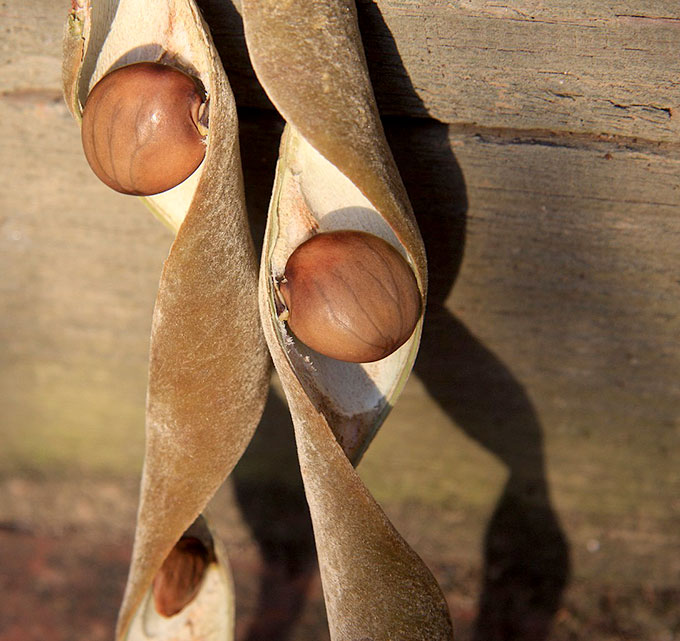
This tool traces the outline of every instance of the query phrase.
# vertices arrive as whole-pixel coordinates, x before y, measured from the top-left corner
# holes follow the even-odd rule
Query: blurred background
[[[358,468],[361,475],[394,524],[433,571],[447,596],[459,641],[627,640],[670,641],[680,638],[680,158],[680,11],[672,0],[593,1],[359,0],[358,9],[369,65],[385,127],[425,239],[431,275],[427,320],[420,356],[403,395]],[[61,34],[70,5],[66,0],[0,1],[0,543],[0,641],[111,639],[129,562],[143,449],[146,364],[151,316],[160,269],[173,238],[137,200],[111,192],[92,175],[82,155],[78,129],[61,99]],[[286,405],[275,380],[262,423],[244,458],[210,505],[209,514],[232,559],[236,589],[238,641],[302,641],[328,638],[313,544]],[[200,1],[239,104],[244,172],[255,238],[261,238],[282,125],[250,68],[238,9],[225,0]]]

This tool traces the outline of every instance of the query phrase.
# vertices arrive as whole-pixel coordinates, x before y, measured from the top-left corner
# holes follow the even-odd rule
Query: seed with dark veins
[[[406,342],[413,333],[422,312],[422,299],[413,271],[399,252],[383,239],[368,233],[354,230],[345,230],[317,234],[296,248],[287,261],[283,280],[280,284],[280,291],[288,309],[288,325],[293,334],[302,342],[317,352],[339,360],[351,362],[372,362],[386,357]]]
[[[205,157],[206,145],[198,125],[199,111],[204,98],[194,79],[176,68],[157,63],[143,62],[119,68],[106,75],[94,86],[87,99],[83,110],[82,141],[85,155],[94,173],[111,188],[122,193],[145,196],[163,192],[181,183],[195,171]]]

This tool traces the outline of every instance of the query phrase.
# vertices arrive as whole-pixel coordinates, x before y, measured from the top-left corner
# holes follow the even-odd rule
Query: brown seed
[[[202,97],[195,81],[189,76],[175,68],[163,64],[143,62],[116,69],[101,79],[90,92],[83,109],[82,142],[86,158],[95,174],[110,187],[125,194],[145,196],[163,192],[179,184],[192,174],[202,161],[206,150],[204,139],[197,126]]]
[[[169,617],[178,613],[192,601],[198,592],[205,572],[210,562],[210,553],[197,538],[187,537],[180,540],[173,548],[155,577],[153,583],[153,594],[156,611],[163,616]]]
[[[296,248],[288,260],[280,290],[289,311],[288,324],[294,335],[309,347],[325,355],[339,360],[353,362],[372,362],[386,357],[407,341],[421,316],[422,300],[413,271],[399,252],[383,239],[365,232],[346,230],[317,234]]]

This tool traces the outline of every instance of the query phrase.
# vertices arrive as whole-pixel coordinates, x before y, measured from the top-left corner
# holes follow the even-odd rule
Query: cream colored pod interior
[[[312,520],[332,641],[449,641],[453,634],[446,600],[430,571],[394,528],[353,468],[386,416],[408,377],[418,349],[423,317],[409,340],[392,355],[372,363],[345,363],[313,353],[289,333],[281,314],[276,285],[293,250],[315,232],[343,229],[363,230],[383,238],[399,251],[412,268],[424,300],[427,280],[424,248],[410,204],[385,139],[368,76],[353,0],[318,0],[312,3],[274,0],[242,0],[247,45],[256,74],[272,102],[287,122],[281,146],[260,269],[260,307],[262,324],[272,357],[287,397],[294,425],[300,466]]]
[[[79,120],[89,92],[105,75],[121,67],[139,62],[161,62],[176,68],[201,81],[209,100],[213,94],[211,55],[208,36],[195,27],[201,18],[194,4],[185,0],[158,1],[124,0],[78,0],[69,20],[68,31],[74,31],[80,28],[87,46],[84,51],[73,93],[66,92],[69,108]],[[160,220],[176,233],[188,211],[204,170],[205,161],[184,181],[172,189],[156,195],[144,197],[144,201]],[[210,145],[210,134],[205,143]]]
[[[297,128],[289,124],[286,128],[282,142],[263,249],[261,285],[268,313],[274,321],[275,335],[290,365],[307,393],[329,418],[330,425],[349,458],[356,464],[393,404],[407,379],[418,349],[422,323],[422,318],[409,340],[392,354],[378,362],[364,363],[342,362],[315,352],[293,336],[280,312],[281,298],[277,292],[277,282],[282,278],[288,258],[296,248],[316,233],[349,229],[367,232],[384,239],[397,249],[416,271],[412,258],[391,227],[354,183],[304,139]]]
[[[336,437],[351,460],[357,463],[403,388],[417,354],[422,326],[422,316],[410,339],[390,356],[374,363],[346,363],[319,355],[294,338],[278,315],[276,284],[292,251],[315,232],[348,229],[365,231],[383,238],[401,253],[413,270],[424,304],[427,284],[426,254],[409,201],[384,135],[368,75],[353,0],[327,0],[311,3],[244,0],[242,4],[247,46],[258,79],[287,124],[280,150],[261,262],[260,301],[264,331],[271,325],[275,342],[268,341],[276,364],[275,351],[280,350],[309,399],[327,418]]]
[[[257,426],[266,400],[271,362],[260,326],[257,299],[257,264],[246,216],[238,143],[236,110],[229,84],[208,31],[193,0],[74,0],[65,32],[63,77],[66,102],[78,122],[89,91],[110,70],[135,62],[156,60],[176,67],[199,80],[208,95],[210,113],[205,159],[187,180],[166,192],[143,199],[149,207],[176,234],[161,274],[152,323],[146,417],[146,443],[136,533],[129,576],[118,620],[117,638],[191,638],[178,633],[187,620],[200,621],[205,640],[233,638],[233,590],[224,554],[217,554],[218,564],[210,568],[198,594],[185,610],[165,621],[149,609],[150,586],[165,558],[239,460]]]
[[[209,641],[222,641],[233,638],[234,619],[233,581],[225,554],[218,542],[213,539],[204,518],[200,516],[185,534],[196,537],[210,549],[213,558],[205,570],[198,593],[182,610],[173,616],[167,617],[158,613],[151,590],[147,591],[130,624],[127,641],[145,641],[151,639],[167,641],[196,641],[197,639]]]

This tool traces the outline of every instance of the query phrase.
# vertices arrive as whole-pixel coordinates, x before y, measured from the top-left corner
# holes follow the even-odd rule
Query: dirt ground
[[[680,638],[680,587],[673,583],[675,557],[659,558],[660,550],[672,554],[676,532],[663,533],[652,521],[623,529],[611,521],[595,529],[587,511],[569,510],[569,531],[592,533],[580,546],[566,539],[564,526],[537,490],[523,494],[508,482],[490,514],[489,504],[454,495],[438,497],[430,477],[423,473],[418,488],[398,483],[415,472],[387,452],[403,435],[389,433],[389,426],[358,468],[398,529],[428,564],[447,597],[458,641],[638,641],[673,641]],[[97,641],[111,638],[129,563],[137,496],[137,474],[116,477],[90,473],[34,473],[5,475],[0,483],[0,592],[0,641]],[[211,502],[207,515],[230,557],[236,587],[237,641],[315,641],[328,638],[321,587],[316,563],[313,538],[295,456],[290,423],[278,394],[272,393],[256,436],[232,476]],[[419,406],[407,391],[397,421]],[[410,453],[416,461],[422,456],[417,447]],[[627,568],[618,561],[623,556],[631,565]],[[647,557],[649,572],[640,571]],[[668,572],[653,569],[664,563]]]
[[[126,483],[88,479],[51,483],[45,479],[12,479],[3,481],[1,507],[5,519],[0,524],[0,592],[0,641],[103,641],[111,638],[129,561],[136,492],[133,481]],[[474,558],[437,553],[436,548],[448,535],[444,515],[401,506],[389,511],[398,526],[411,537],[418,532],[423,519],[437,523],[443,531],[428,530],[427,542],[420,536],[418,549],[435,574],[449,602],[458,641],[500,641],[504,639],[571,641],[586,639],[602,641],[674,641],[680,633],[680,589],[592,580],[572,582],[558,606],[552,611],[548,586],[531,585],[531,568],[515,568],[512,582],[505,567],[490,569],[504,575],[503,585],[490,586],[480,603],[481,570]],[[209,512],[229,553],[236,585],[238,641],[310,641],[328,638],[321,588],[305,508],[293,487],[253,487],[244,482],[239,495],[231,484],[219,493]]]

